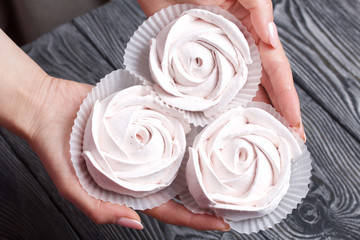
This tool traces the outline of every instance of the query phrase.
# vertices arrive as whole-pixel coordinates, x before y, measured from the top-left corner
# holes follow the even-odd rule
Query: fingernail
[[[139,221],[132,219],[124,217],[119,218],[116,222],[116,224],[121,226],[135,229],[143,229],[143,226]]]
[[[301,122],[299,122],[299,124],[295,126],[292,127],[296,130],[300,130],[301,126]]]
[[[269,38],[270,44],[274,47],[272,48],[276,48],[278,45],[280,41],[279,38],[277,28],[274,22],[273,21],[268,24],[269,32]]]
[[[295,126],[291,126],[297,133],[302,127],[302,122],[299,123],[299,124]],[[301,136],[299,137],[303,138],[305,144],[307,138],[306,137],[305,131],[303,129],[303,137]]]
[[[231,228],[229,224],[225,223],[224,222],[224,226],[223,231],[227,231],[231,230]]]
[[[221,231],[227,231],[231,230],[231,228],[229,224],[225,222],[223,222],[223,219],[221,222],[217,222],[221,224],[217,225],[219,226],[218,230]]]

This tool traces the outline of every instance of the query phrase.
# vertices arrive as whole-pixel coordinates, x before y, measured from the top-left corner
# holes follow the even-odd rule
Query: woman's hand
[[[91,90],[92,86],[55,78],[47,78],[42,85],[44,89],[40,92],[47,92],[46,96],[42,96],[44,104],[36,120],[36,127],[32,134],[30,142],[32,147],[36,152],[50,175],[62,196],[63,196],[74,204],[95,222],[101,224],[108,223],[121,225],[127,227],[138,229],[142,228],[138,214],[133,210],[129,208],[108,202],[104,202],[91,197],[87,194],[81,186],[76,176],[70,159],[69,146],[69,140],[72,126],[80,105],[87,94]],[[171,201],[157,208],[145,211],[145,213],[166,223],[190,227],[201,230],[209,229],[216,230],[228,230],[228,225],[223,223],[223,221],[213,216],[205,215],[197,215],[192,213],[176,202]]]
[[[107,223],[117,224],[132,228],[141,229],[140,218],[136,212],[124,206],[117,205],[101,201],[91,197],[87,194],[81,186],[76,176],[70,159],[69,142],[72,125],[80,105],[87,94],[93,86],[45,76],[43,81],[36,97],[41,100],[42,103],[34,120],[33,119],[32,130],[27,132],[31,134],[27,137],[31,146],[35,151],[51,177],[61,195],[70,201],[96,223],[100,224]]]
[[[150,16],[161,9],[174,4],[184,3],[204,5],[210,5],[219,6],[233,14],[236,17],[245,25],[257,43],[261,57],[263,66],[263,74],[260,87],[254,100],[270,103],[284,116],[287,121],[299,134],[305,140],[305,135],[301,119],[299,100],[294,85],[290,65],[278,37],[277,29],[273,21],[273,10],[271,0],[156,0],[152,1],[142,0],[137,0],[147,16]]]
[[[137,229],[142,229],[139,215],[133,210],[127,207],[98,200],[89,196],[81,186],[77,178],[70,159],[70,149],[69,142],[71,130],[77,112],[81,103],[93,86],[50,77],[0,30],[0,106],[0,125],[28,141],[39,157],[56,186],[61,195],[70,201],[96,223],[101,224],[109,223]],[[187,210],[180,204],[171,201],[157,208],[145,212],[155,218],[168,223],[190,227],[201,230],[209,229],[214,230],[228,230],[229,226],[216,217],[207,215],[196,215]]]

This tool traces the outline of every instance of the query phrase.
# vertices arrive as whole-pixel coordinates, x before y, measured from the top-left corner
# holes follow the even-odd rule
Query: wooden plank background
[[[279,33],[283,41],[285,50],[292,64],[296,83],[303,89],[340,124],[355,138],[360,142],[360,32],[359,1],[348,0],[342,1],[323,1],[319,0],[311,1],[304,1],[288,0],[277,3],[275,11],[276,21],[279,28]]]
[[[141,231],[128,229],[113,225],[95,225],[70,203],[61,197],[36,156],[25,142],[3,129],[0,130],[0,239],[291,239],[355,239],[360,237],[360,194],[359,190],[360,182],[360,125],[359,121],[360,105],[360,63],[359,59],[360,37],[359,25],[360,1],[335,1],[317,0],[309,1],[281,0],[275,2],[274,13],[280,36],[293,68],[294,76],[301,102],[302,114],[308,139],[307,144],[313,160],[313,174],[309,194],[293,213],[274,228],[254,234],[243,235],[232,232],[222,233],[211,231],[200,232],[191,229],[164,224],[141,214],[145,229]],[[128,39],[145,18],[135,0],[120,0],[111,2],[56,29],[23,48],[33,59],[51,75],[68,79],[94,84],[107,73],[119,68],[123,68],[123,55]]]

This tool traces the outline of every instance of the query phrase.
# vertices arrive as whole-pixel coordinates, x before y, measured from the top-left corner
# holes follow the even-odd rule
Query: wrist
[[[52,78],[42,71],[35,75],[33,80],[31,82],[31,86],[29,86],[21,99],[21,103],[19,103],[20,108],[15,112],[14,123],[14,127],[16,127],[14,133],[25,139],[25,140],[31,144],[33,137],[36,133],[42,124],[43,114],[46,110],[43,109],[46,107],[46,102],[49,95],[52,82]]]
[[[11,89],[6,89],[8,92],[4,94],[0,97],[0,102],[5,104],[4,108],[0,112],[0,124],[6,128],[6,129],[23,138],[29,142],[36,131],[39,117],[41,114],[45,102],[47,89],[50,82],[46,80],[49,78],[44,72],[40,71],[30,78],[22,81],[22,84],[12,84]]]
[[[44,93],[46,93],[50,81],[46,81],[49,77],[45,72],[16,45],[0,30],[0,106],[0,125],[19,136],[29,141],[33,133],[35,127],[37,116],[40,112],[45,100]]]

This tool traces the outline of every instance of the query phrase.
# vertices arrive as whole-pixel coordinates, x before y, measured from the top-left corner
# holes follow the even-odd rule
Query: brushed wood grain
[[[310,190],[303,202],[290,216],[278,226],[272,230],[263,232],[269,239],[276,238],[287,239],[291,238],[304,239],[356,239],[360,234],[360,194],[359,190],[360,180],[359,176],[360,168],[359,153],[360,149],[360,145],[358,141],[336,121],[334,121],[331,115],[302,90],[298,89],[299,96],[302,102],[302,111],[304,124],[307,130],[307,146],[312,155],[313,167]]]
[[[306,1],[284,0],[278,2],[274,10],[275,19],[278,26],[279,33],[285,49],[291,63],[296,83],[303,89],[329,113],[340,124],[356,139],[360,142],[360,36],[360,1],[345,0],[343,1],[326,1],[322,0]]]
[[[86,216],[59,194],[43,166],[36,155],[26,142],[2,128],[0,128],[0,181],[0,210],[0,237],[5,236],[11,239],[89,239],[168,239],[166,236],[161,224],[154,219],[150,218],[145,215],[140,213],[142,221],[147,228],[142,231],[124,228],[112,224],[100,225],[95,224]],[[28,226],[31,231],[36,233],[34,238],[28,232],[16,231],[16,229]],[[74,236],[68,236],[66,232],[62,234],[65,227],[76,233]],[[6,221],[10,221],[11,223],[18,222],[13,230]],[[47,223],[56,230],[53,233],[47,230]],[[29,216],[18,221],[19,216]],[[56,213],[60,214],[60,220]],[[20,187],[16,186],[19,181]],[[20,200],[21,205],[17,205]],[[37,204],[36,208],[32,207]],[[39,223],[41,227],[37,227]],[[50,233],[53,235],[46,235]]]
[[[27,168],[18,158],[17,154],[13,150],[11,146],[4,138],[2,133],[6,130],[0,127],[0,210],[0,239],[79,239],[66,219],[52,201],[36,179],[32,175]]]
[[[23,47],[23,50],[37,62],[49,75],[56,77],[94,84],[101,78],[114,69],[109,64],[93,46],[78,30],[73,24],[69,23],[60,26],[54,30],[44,35],[32,43]]]
[[[137,1],[113,1],[107,5],[94,10],[89,14],[84,15],[78,18],[74,19],[73,23],[77,28],[99,52],[104,59],[115,69],[124,68],[123,59],[124,52],[127,43],[134,32],[138,27],[146,18],[146,17],[140,7],[138,6]]]

